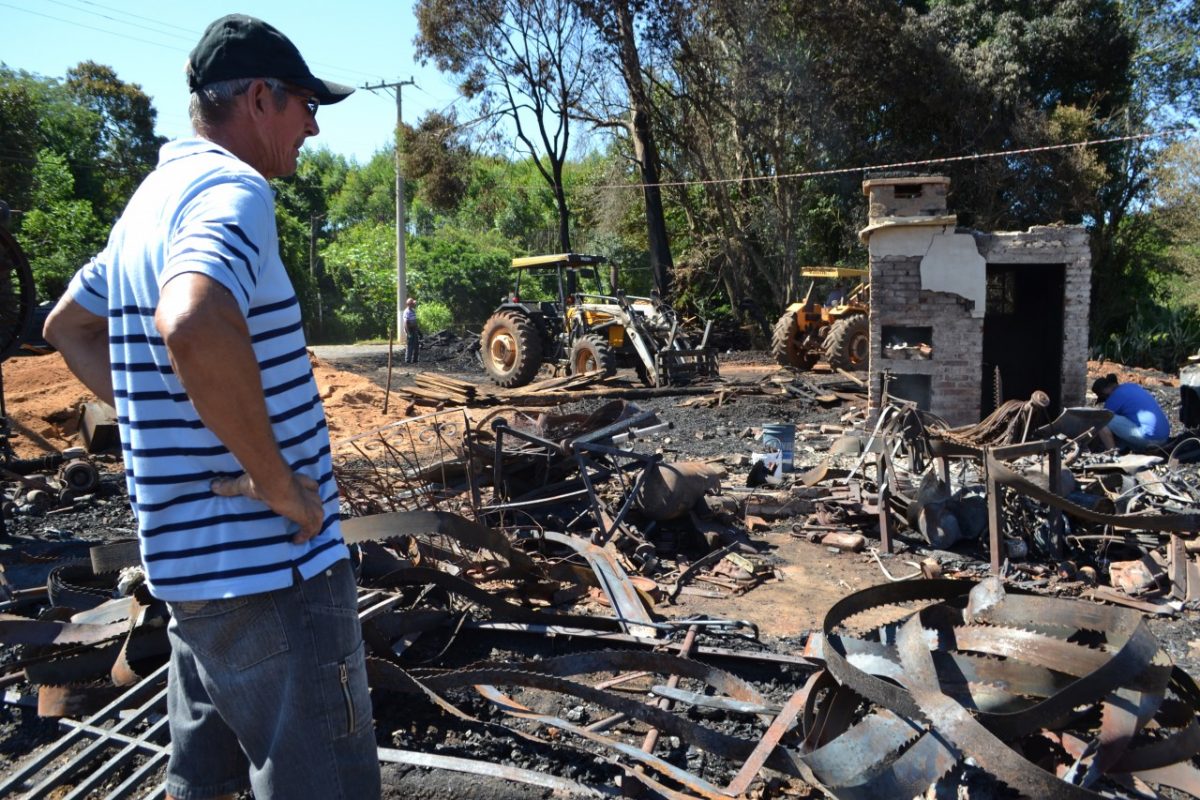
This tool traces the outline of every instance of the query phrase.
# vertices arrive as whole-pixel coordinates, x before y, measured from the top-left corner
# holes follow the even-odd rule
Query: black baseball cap
[[[277,78],[312,91],[322,105],[337,103],[354,92],[354,88],[317,78],[313,75],[296,47],[282,32],[262,20],[243,14],[229,14],[210,24],[189,56],[188,83],[193,92],[206,85],[221,81],[243,78]]]

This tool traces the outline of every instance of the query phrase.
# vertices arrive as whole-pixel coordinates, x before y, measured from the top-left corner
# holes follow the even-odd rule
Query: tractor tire
[[[819,354],[805,348],[804,343],[805,337],[799,329],[795,312],[787,312],[774,325],[771,347],[771,354],[780,365],[802,371],[810,369],[816,362]]]
[[[605,377],[615,374],[616,368],[615,356],[606,339],[598,335],[591,334],[580,337],[572,344],[569,354],[568,372],[572,375],[576,375],[597,370],[601,370]]]
[[[841,319],[833,324],[824,343],[824,350],[827,361],[832,368],[853,371],[866,371],[868,366],[869,352],[869,321],[866,315],[856,314]]]
[[[491,316],[485,324],[481,334],[481,355],[484,366],[491,380],[500,387],[509,388],[518,387],[530,383],[537,374],[541,365],[543,352],[542,342],[532,321],[521,313],[510,311],[499,311]]]

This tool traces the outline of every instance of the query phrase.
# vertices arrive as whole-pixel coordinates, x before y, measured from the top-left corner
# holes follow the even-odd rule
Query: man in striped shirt
[[[210,25],[188,59],[194,137],[164,145],[158,167],[138,188],[101,253],[78,272],[46,323],[45,334],[88,388],[117,408],[129,488],[148,586],[171,607],[171,665],[168,696],[173,748],[166,787],[171,798],[225,797],[252,786],[256,797],[368,798],[379,795],[379,774],[354,580],[339,527],[339,505],[324,414],[308,360],[297,300],[280,258],[270,178],[293,174],[304,139],[318,134],[317,108],[343,100],[353,89],[314,78],[295,46],[279,30],[250,16],[229,14]]]

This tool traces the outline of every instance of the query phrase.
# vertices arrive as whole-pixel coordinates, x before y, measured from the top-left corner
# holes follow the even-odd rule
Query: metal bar
[[[803,688],[794,693],[775,718],[750,757],[746,759],[738,773],[727,787],[727,793],[735,797],[743,794],[783,736],[793,725],[797,717],[804,708],[808,698],[810,684],[806,684]]]
[[[578,489],[558,495],[522,501],[515,501],[479,507],[479,512],[483,514],[523,508],[528,508],[555,504],[587,496],[587,489]]]
[[[120,800],[133,796],[144,788],[147,777],[154,773],[161,767],[165,767],[165,762],[169,757],[169,750],[164,749],[148,759],[123,782],[108,795],[106,800]],[[166,797],[166,789],[164,781],[148,794],[140,795],[140,800],[153,800]]]
[[[545,539],[568,546],[586,559],[594,572],[601,588],[609,599],[618,621],[624,631],[635,635],[647,634],[651,637],[658,637],[658,630],[636,590],[619,564],[602,548],[580,537],[547,531],[543,534]]]
[[[994,574],[999,574],[1002,562],[1002,523],[1000,499],[1001,486],[996,479],[993,460],[989,457],[984,458],[984,469],[986,478],[987,512],[989,535],[990,570]]]
[[[644,411],[630,417],[622,419],[610,424],[574,438],[569,445],[572,449],[578,446],[595,443],[610,438],[614,435],[624,432],[656,417],[656,411]]]
[[[671,652],[679,650],[679,645],[656,639],[628,634],[607,632],[553,625],[522,623],[480,621],[465,623],[464,629],[501,632],[517,632],[543,636],[592,639]],[[754,663],[779,664],[803,668],[818,669],[820,665],[809,658],[765,651],[758,652],[700,645],[695,648],[695,654],[699,656],[727,658]]]
[[[424,768],[448,770],[512,781],[553,790],[556,794],[561,792],[571,797],[605,797],[618,796],[620,791],[613,787],[601,787],[583,784],[542,772],[464,758],[386,748],[378,748],[379,759],[384,762],[410,765]]]
[[[697,625],[691,625],[688,629],[680,648],[680,656],[687,658],[692,655],[698,630]],[[647,753],[652,753],[659,737],[659,729],[652,726],[647,733],[642,744],[642,750]],[[661,697],[658,701],[659,709],[670,710],[675,702],[669,697]],[[678,686],[680,679],[679,674],[673,674],[669,677],[667,685],[668,689],[674,689]]]
[[[894,552],[894,547],[890,505],[890,489],[885,481],[879,486],[879,494],[878,509],[881,547],[884,552],[890,554]]]
[[[60,785],[63,780],[87,764],[108,745],[109,735],[94,741],[81,752],[48,776],[39,784],[29,791],[29,797],[42,797],[52,789]],[[146,678],[131,691],[124,694],[100,712],[89,719],[89,726],[103,721],[107,718],[116,718],[121,707],[120,703],[128,698],[133,691],[151,681],[156,681],[165,676],[167,665],[165,664],[151,676]],[[111,732],[121,733],[122,729],[138,722],[143,714],[165,699],[166,691],[165,687],[146,703],[136,710],[135,714],[117,722]],[[86,730],[76,729],[72,733],[88,734]],[[72,738],[69,733],[64,739]]]
[[[1048,488],[1055,495],[1062,496],[1062,455],[1059,447],[1054,447],[1048,451]],[[1048,523],[1051,541],[1056,556],[1061,557],[1063,553],[1063,539],[1064,515],[1061,509],[1051,506],[1048,513]]]
[[[15,790],[26,781],[73,747],[81,739],[87,736],[85,731],[73,730],[40,753],[15,769],[0,786],[0,797]],[[142,694],[154,687],[153,683],[165,678],[168,667],[164,665],[89,718],[89,722],[99,722],[111,716],[115,719],[115,715]],[[118,731],[126,724],[120,721],[114,729]]]

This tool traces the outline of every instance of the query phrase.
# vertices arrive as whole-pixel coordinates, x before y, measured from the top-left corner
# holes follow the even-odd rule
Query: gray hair
[[[287,102],[287,88],[283,82],[274,78],[239,78],[210,83],[199,88],[191,94],[189,104],[189,116],[194,129],[200,131],[223,122],[228,118],[234,99],[248,90],[255,80],[262,80],[271,88],[277,110],[283,110]]]

